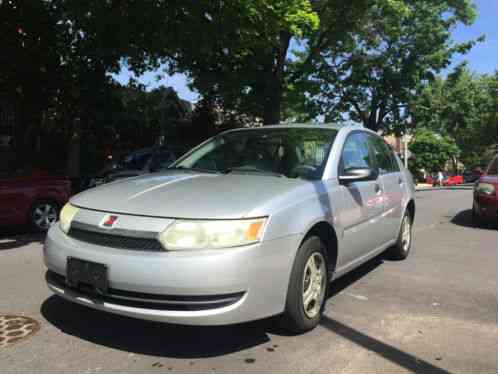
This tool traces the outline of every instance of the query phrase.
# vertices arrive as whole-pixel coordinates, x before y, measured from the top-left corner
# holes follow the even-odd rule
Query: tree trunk
[[[280,123],[281,115],[281,103],[282,95],[281,88],[275,85],[272,91],[268,93],[267,97],[265,98],[264,109],[264,118],[263,116],[264,125],[269,125],[276,124]],[[280,82],[277,83],[280,85]]]
[[[19,170],[21,169],[28,172],[35,166],[33,157],[35,141],[34,137],[37,133],[37,128],[39,124],[40,115],[37,111],[38,107],[27,105],[24,101],[16,106],[15,121],[15,125],[13,134],[14,136],[15,165],[15,169]]]
[[[271,58],[271,63],[269,63],[266,73],[266,89],[263,106],[264,111],[263,116],[264,125],[280,124],[281,116],[281,110],[283,90],[283,77],[286,60],[287,52],[290,44],[291,34],[287,33],[281,33],[280,38],[280,45],[269,58]]]
[[[67,153],[66,168],[66,173],[69,178],[75,179],[79,178],[80,174],[80,136],[78,130],[75,130],[71,136],[68,143]]]
[[[377,121],[377,110],[372,110],[369,117],[365,127],[375,132],[377,132],[379,128],[379,125]]]
[[[15,107],[15,121],[13,133],[13,141],[15,157],[15,164],[14,169],[20,169],[24,167],[25,161],[25,142],[26,124],[25,111],[23,107],[20,103],[17,103]]]

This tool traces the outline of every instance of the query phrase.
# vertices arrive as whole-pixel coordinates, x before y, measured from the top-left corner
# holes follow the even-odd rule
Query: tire
[[[475,205],[473,205],[472,210],[472,223],[475,227],[479,227],[483,225],[483,219],[477,210]]]
[[[408,212],[406,212],[403,218],[396,242],[394,246],[390,248],[387,252],[388,258],[395,260],[403,260],[407,258],[410,252],[411,247],[413,238],[412,231],[412,220]]]
[[[284,313],[280,317],[279,323],[282,328],[290,332],[299,334],[311,330],[317,326],[320,321],[327,294],[329,282],[328,275],[329,273],[327,255],[324,243],[316,236],[310,236],[301,245],[294,261],[287,293],[285,309]],[[309,298],[306,302],[306,309],[305,306],[305,298]],[[312,270],[314,266],[315,271]]]
[[[34,203],[30,210],[28,218],[30,226],[34,232],[46,232],[50,227],[54,223],[58,220],[59,209],[58,204],[52,201],[48,200],[39,200]]]

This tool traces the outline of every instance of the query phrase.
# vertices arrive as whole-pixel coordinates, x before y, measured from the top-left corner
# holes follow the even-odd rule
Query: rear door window
[[[383,139],[378,136],[372,134],[368,134],[370,144],[374,153],[376,162],[378,167],[381,174],[386,174],[400,171],[398,163],[392,150]]]

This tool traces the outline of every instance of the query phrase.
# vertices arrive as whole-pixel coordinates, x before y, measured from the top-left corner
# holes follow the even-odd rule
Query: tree
[[[453,53],[466,51],[473,43],[451,44],[450,29],[458,22],[470,23],[474,15],[470,0],[246,0],[221,1],[162,0],[140,1],[131,0],[85,1],[64,0],[0,1],[0,35],[2,46],[0,77],[4,96],[15,102],[17,109],[16,144],[20,155],[31,148],[27,128],[39,128],[45,122],[64,124],[68,137],[74,137],[76,126],[93,126],[101,120],[101,114],[113,96],[108,94],[113,84],[108,74],[119,70],[123,63],[138,73],[166,64],[169,72],[185,72],[201,95],[213,99],[229,112],[263,118],[265,124],[280,122],[282,113],[302,120],[320,114],[333,118],[342,111],[351,118],[361,120],[370,128],[393,127],[406,112],[403,108],[415,84],[429,76],[425,71],[435,71],[447,65]]]
[[[177,37],[177,32],[190,25],[180,22],[177,13],[189,7],[195,9],[196,3],[176,0],[139,2],[134,0],[86,1],[60,0],[33,0],[29,1],[0,1],[0,43],[2,47],[0,58],[0,75],[1,99],[11,102],[16,109],[15,145],[19,166],[24,166],[36,141],[36,135],[46,123],[64,127],[67,137],[74,138],[77,123],[84,127],[90,126],[99,121],[100,114],[108,102],[113,83],[107,73],[119,71],[123,60],[137,73],[159,66],[159,61],[175,49],[176,43],[183,43],[183,39]]]
[[[460,158],[463,163],[469,167],[476,166],[487,163],[486,150],[498,142],[498,101],[496,93],[498,89],[498,73],[492,76],[472,73],[464,63],[458,67],[445,78],[438,77],[432,82],[423,87],[417,97],[411,104],[413,121],[419,126],[428,127],[440,133],[446,134],[454,138],[461,152]]]
[[[352,119],[375,131],[381,130],[402,133],[408,114],[407,105],[415,95],[421,82],[431,80],[437,72],[449,65],[454,54],[467,52],[475,42],[453,43],[451,37],[451,31],[458,22],[471,23],[475,16],[475,10],[470,1],[399,0],[397,1],[363,1],[364,12],[356,12],[357,16],[353,25],[346,24],[344,29],[335,30],[336,36],[322,44],[322,36],[319,32],[311,35],[306,52],[301,57],[300,62],[305,65],[309,60],[309,75],[302,76],[300,82],[305,97],[316,110],[315,114],[324,115],[328,120]],[[312,54],[313,49],[317,49],[316,53]]]
[[[263,118],[266,124],[279,123],[283,97],[286,91],[286,78],[289,60],[288,53],[292,39],[301,39],[318,28],[318,17],[309,0],[260,0],[252,1],[242,0],[226,2],[205,0],[197,2],[198,6],[195,11],[183,13],[184,21],[192,26],[191,30],[181,37],[185,40],[173,54],[169,56],[169,72],[186,72],[192,80],[192,86],[204,96],[214,99],[227,110]]]
[[[444,170],[446,164],[449,160],[453,160],[458,154],[458,148],[453,139],[446,136],[442,136],[428,129],[420,128],[413,133],[413,138],[409,145],[409,149],[412,154],[412,156],[409,161],[410,169],[414,175],[418,175],[420,170],[424,169],[428,172],[433,173]]]

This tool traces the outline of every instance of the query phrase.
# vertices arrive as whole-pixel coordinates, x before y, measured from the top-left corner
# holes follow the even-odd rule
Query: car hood
[[[297,179],[282,178],[271,176],[253,175],[233,173],[228,175],[218,174],[198,173],[182,171],[171,171],[159,174],[151,174],[118,181],[88,190],[73,197],[70,202],[78,207],[108,212],[156,217],[203,219],[226,219],[261,216],[270,214],[269,202],[287,200],[290,193],[304,193],[306,189],[312,189],[311,182]]]
[[[149,173],[149,171],[143,170],[122,169],[115,171],[111,172],[106,176],[111,180],[132,177]]]
[[[480,177],[480,182],[496,184],[498,184],[498,175],[484,175]]]

